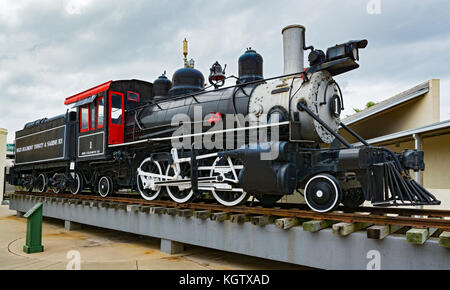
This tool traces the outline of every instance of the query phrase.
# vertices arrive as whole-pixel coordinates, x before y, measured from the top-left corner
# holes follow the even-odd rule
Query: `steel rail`
[[[323,220],[352,223],[356,222],[383,225],[397,225],[421,228],[435,228],[445,230],[450,230],[450,220],[442,218],[450,216],[450,211],[445,210],[396,209],[372,208],[365,207],[356,209],[354,213],[335,212],[327,213],[318,213],[308,210],[297,208],[269,208],[241,206],[237,207],[226,207],[218,204],[202,202],[198,203],[178,204],[171,201],[148,201],[140,199],[119,197],[103,198],[98,196],[82,195],[58,194],[47,193],[43,194],[32,194],[25,192],[16,192],[16,194],[23,195],[30,195],[36,197],[45,197],[87,200],[109,203],[118,203],[147,206],[158,206],[184,209],[203,210],[241,214],[274,216],[279,217],[318,220]],[[381,215],[387,213],[402,214],[398,216],[389,216]],[[410,217],[412,216],[421,216],[419,217]],[[431,216],[426,218],[422,216]]]

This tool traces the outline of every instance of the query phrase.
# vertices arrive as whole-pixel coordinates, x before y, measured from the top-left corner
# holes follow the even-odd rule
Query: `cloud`
[[[450,5],[447,1],[393,1],[381,0],[381,15],[369,15],[367,11],[368,0],[324,1],[257,1],[220,0],[215,2],[196,0],[189,1],[173,0],[169,1],[69,0],[62,1],[46,0],[0,0],[0,89],[0,126],[9,130],[8,141],[14,140],[14,131],[21,129],[26,122],[63,113],[68,109],[63,105],[65,98],[108,80],[137,78],[152,81],[166,69],[169,75],[182,66],[182,40],[187,37],[190,44],[190,56],[196,60],[196,67],[207,75],[210,66],[217,60],[222,64],[227,64],[227,73],[237,75],[237,58],[250,46],[264,56],[264,74],[269,77],[282,74],[282,26],[297,23],[307,26],[306,42],[322,49],[353,39],[367,38],[370,46],[361,52],[361,69],[337,77],[344,91],[347,108],[362,107],[369,101],[379,101],[431,78],[441,78],[442,119],[450,118],[450,100],[447,93],[450,88],[450,53],[450,23],[447,15]]]
[[[81,14],[82,10],[87,6],[88,6],[91,1],[89,0],[69,0],[66,5],[65,8],[67,13],[71,15],[76,14]]]

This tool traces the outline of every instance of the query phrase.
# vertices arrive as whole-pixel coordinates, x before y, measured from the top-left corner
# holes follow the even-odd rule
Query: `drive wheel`
[[[306,186],[305,191],[305,196],[306,202],[310,208],[316,212],[323,213],[329,212],[335,209],[340,203],[342,199],[342,192],[341,187],[339,183],[336,178],[330,175],[326,174],[320,174],[310,179]]]
[[[47,191],[48,185],[48,179],[46,175],[42,173],[42,174],[39,175],[36,181],[36,185],[35,183],[36,188],[39,193],[44,193]]]
[[[114,189],[113,188],[113,181],[111,177],[107,176],[102,176],[104,177],[101,177],[98,183],[98,191],[101,197],[106,198],[107,196],[112,194]]]
[[[51,185],[51,187],[52,191],[56,194],[59,194],[62,190],[61,185],[64,179],[65,178],[63,174],[55,173],[53,176],[53,181]]]
[[[248,195],[243,189],[239,187],[239,175],[243,168],[243,162],[237,160],[233,160],[231,157],[225,158],[218,157],[213,164],[212,169],[210,173],[210,178],[219,175],[224,179],[223,184],[228,186],[229,188],[224,187],[223,189],[219,188],[215,188],[211,190],[214,197],[219,203],[225,206],[230,207],[241,205],[247,201]]]
[[[181,190],[179,186],[167,186],[167,192],[171,199],[177,203],[186,203],[192,200],[194,193],[190,185],[186,188]],[[190,167],[189,163],[181,163],[180,166],[180,173],[176,175],[176,165],[174,164],[170,165],[167,169],[166,175],[171,178],[173,178],[168,180],[180,180],[178,181],[186,180],[190,180],[189,175],[190,177]]]
[[[75,178],[74,178],[72,186],[70,188],[70,192],[74,195],[76,195],[82,192],[84,183],[83,180],[83,179],[80,173],[75,173]]]
[[[162,169],[160,163],[149,158],[143,161],[140,166],[137,172],[137,187],[138,191],[145,200],[152,201],[158,198],[162,188],[161,186],[155,186],[154,185],[152,189],[152,183],[162,181],[162,177],[152,177],[145,174],[153,174],[157,175],[162,176]]]

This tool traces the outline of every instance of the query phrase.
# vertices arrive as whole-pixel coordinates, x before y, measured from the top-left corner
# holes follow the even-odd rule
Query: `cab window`
[[[111,123],[115,125],[122,125],[122,96],[116,94],[112,94],[111,97]]]
[[[90,109],[90,130],[95,130],[96,126],[96,106],[95,102],[89,105]]]
[[[97,100],[97,128],[102,128],[104,125],[104,98],[102,97]]]
[[[139,102],[140,98],[140,95],[137,93],[130,91],[128,91],[127,94],[127,99],[130,101]]]
[[[89,105],[84,105],[86,106],[81,107],[80,112],[80,125],[81,123],[80,131],[83,132],[89,131]]]

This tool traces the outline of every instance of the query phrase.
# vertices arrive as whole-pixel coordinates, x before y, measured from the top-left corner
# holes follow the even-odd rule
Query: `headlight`
[[[328,48],[327,53],[327,61],[332,61],[337,59],[341,59],[347,57],[349,57],[356,61],[360,60],[359,59],[359,49],[365,48],[367,46],[368,42],[367,40],[362,40],[358,41],[350,41],[346,43],[338,45]]]
[[[345,44],[340,44],[342,45],[337,45],[334,47],[329,48],[327,51],[327,60],[330,61],[343,58],[347,56],[346,53],[346,48]]]

